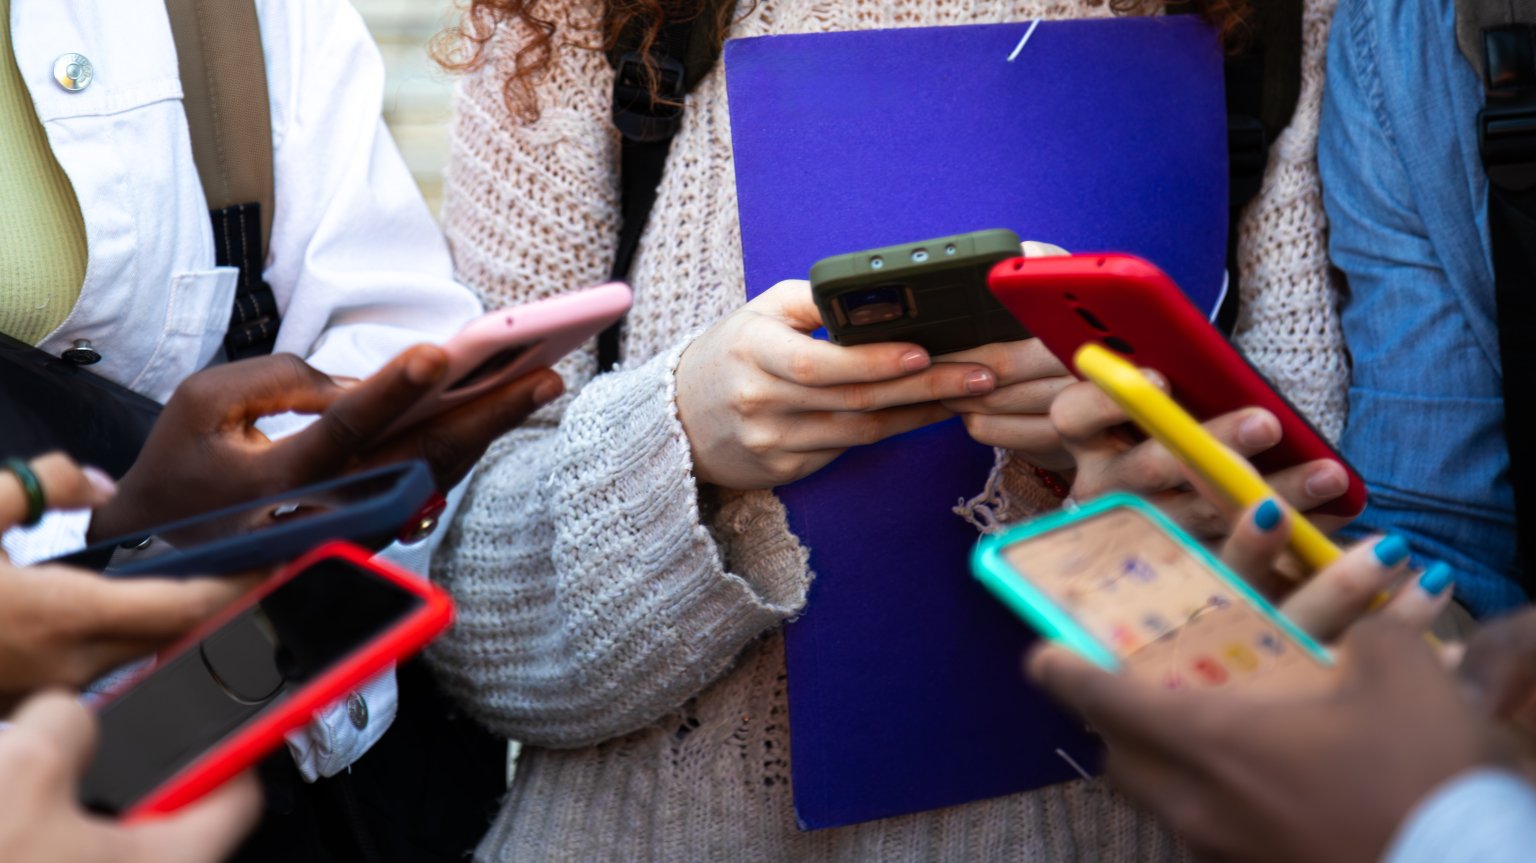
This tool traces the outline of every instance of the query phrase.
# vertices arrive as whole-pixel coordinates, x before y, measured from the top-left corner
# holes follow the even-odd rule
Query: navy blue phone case
[[[412,460],[309,486],[152,528],[134,535],[107,540],[50,562],[89,567],[90,562],[106,559],[121,548],[132,548],[147,538],[206,528],[228,518],[233,523],[239,516],[279,508],[299,500],[340,498],[342,502],[327,511],[284,522],[279,520],[261,528],[218,537],[137,559],[130,557],[103,570],[107,576],[186,576],[231,574],[296,558],[327,541],[340,539],[365,544],[380,543],[393,537],[403,524],[418,512],[436,488],[425,461]],[[348,492],[359,495],[355,500],[348,499]]]

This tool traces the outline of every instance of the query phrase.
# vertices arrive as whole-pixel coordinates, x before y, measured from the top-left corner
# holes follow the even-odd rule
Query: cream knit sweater
[[[490,727],[525,744],[513,789],[477,855],[487,861],[1126,861],[1182,859],[1184,852],[1167,832],[1098,784],[1073,783],[1021,795],[833,830],[799,833],[791,814],[782,622],[801,609],[812,574],[777,499],[769,492],[727,493],[694,484],[689,447],[675,412],[673,370],[690,338],[743,303],[743,277],[724,79],[718,68],[694,92],[632,274],[636,294],[619,371],[595,379],[590,351],[560,364],[570,392],[488,452],[433,569],[459,601],[458,624],[430,653],[447,687]],[[563,42],[555,66],[539,89],[541,120],[526,126],[510,116],[500,94],[518,35],[508,27],[494,40],[488,65],[462,81],[444,220],[462,278],[493,308],[601,281],[613,256],[618,229],[617,141],[609,123],[611,73],[602,55],[570,44],[592,42],[593,7],[551,2]],[[1295,124],[1276,149],[1265,190],[1244,227],[1244,344],[1330,434],[1341,425],[1344,364],[1326,276],[1322,212],[1313,157],[1330,0],[1309,3],[1304,86]],[[732,30],[734,36],[1105,15],[1106,9],[1071,0],[758,0]],[[1028,513],[1048,497],[1003,460],[1004,515]]]

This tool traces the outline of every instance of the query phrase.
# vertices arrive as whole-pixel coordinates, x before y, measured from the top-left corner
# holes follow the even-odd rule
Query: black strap
[[[1244,209],[1260,193],[1271,143],[1289,123],[1299,96],[1301,73],[1302,21],[1302,0],[1265,0],[1254,5],[1254,21],[1238,38],[1244,41],[1238,54],[1228,57],[1224,67],[1229,163],[1229,225],[1227,243],[1228,290],[1216,315],[1216,326],[1229,335],[1235,327],[1240,309],[1238,254],[1239,227]],[[1190,11],[1187,2],[1180,11]]]
[[[1529,527],[1536,504],[1536,454],[1530,445],[1536,437],[1536,418],[1532,409],[1531,381],[1536,378],[1536,305],[1536,181],[1536,25],[1516,24],[1483,30],[1486,103],[1478,118],[1481,157],[1489,178],[1489,216],[1504,400],[1504,432],[1509,452],[1521,562],[1517,579],[1528,595],[1536,594],[1536,539]]]
[[[621,135],[621,233],[609,279],[627,281],[644,227],[653,208],[673,137],[681,127],[686,95],[713,65],[719,53],[719,40],[713,25],[717,3],[705,0],[696,15],[688,15],[664,26],[647,53],[640,53],[644,22],[632,21],[609,58],[615,69],[613,120]],[[606,328],[598,337],[598,373],[608,372],[618,363],[624,319]],[[657,87],[650,86],[654,75]]]

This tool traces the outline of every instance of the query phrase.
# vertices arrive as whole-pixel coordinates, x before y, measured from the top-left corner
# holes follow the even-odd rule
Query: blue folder
[[[729,42],[724,51],[748,297],[785,278],[802,278],[820,257],[996,226],[1077,251],[1128,251],[1155,261],[1209,311],[1222,291],[1227,212],[1227,176],[1221,54],[1214,32],[1191,16],[758,37]],[[836,826],[1023,791],[1076,777],[1066,757],[1092,766],[1097,748],[1081,726],[1023,681],[1018,667],[1032,633],[972,580],[966,565],[977,532],[951,509],[980,491],[993,463],[993,451],[970,441],[956,419],[847,454],[811,477],[777,490],[816,573],[805,613],[786,628],[794,808],[802,829]]]

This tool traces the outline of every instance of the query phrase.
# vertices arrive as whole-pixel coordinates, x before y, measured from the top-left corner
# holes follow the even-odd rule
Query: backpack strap
[[[716,63],[721,47],[714,26],[721,4],[720,0],[700,0],[698,11],[663,26],[650,48],[642,53],[643,36],[650,22],[639,18],[631,19],[608,58],[615,71],[612,119],[621,136],[621,233],[609,279],[622,282],[628,277],[641,235],[655,202],[673,137],[681,127],[686,96]],[[598,372],[610,371],[618,362],[623,319],[607,327],[598,338]]]
[[[1536,170],[1536,3],[1528,0],[1456,0],[1457,37],[1464,54],[1468,51],[1467,33],[1476,34],[1477,49],[1467,58],[1480,71],[1487,99],[1477,118],[1481,159],[1489,179],[1488,209],[1504,402],[1504,431],[1509,453],[1521,562],[1519,582],[1529,596],[1536,591],[1536,532],[1529,529],[1536,518],[1536,415],[1530,398],[1529,381],[1536,376],[1536,343],[1529,334],[1536,328]]]
[[[1229,214],[1226,256],[1227,290],[1214,320],[1221,332],[1231,335],[1236,325],[1240,309],[1240,280],[1238,264],[1239,224],[1246,208],[1261,190],[1271,144],[1289,124],[1300,93],[1302,49],[1302,0],[1259,0],[1252,4],[1252,22],[1246,26],[1241,51],[1226,58],[1224,69],[1229,165]],[[1193,12],[1192,4],[1185,2],[1169,8],[1175,12]]]
[[[272,136],[268,90],[259,24],[254,0],[166,0],[178,59],[193,153],[212,219],[217,265],[238,267],[240,271],[225,348],[228,358],[237,359],[271,352],[280,322],[275,297],[262,278],[274,207]]]

